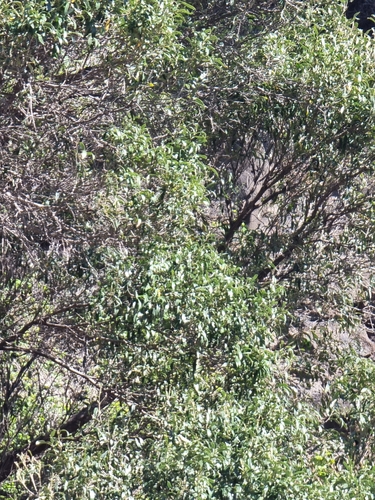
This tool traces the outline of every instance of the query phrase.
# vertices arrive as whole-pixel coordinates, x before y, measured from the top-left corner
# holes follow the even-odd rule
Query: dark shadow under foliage
[[[375,0],[353,0],[348,2],[348,5],[346,13],[346,17],[349,19],[356,18],[358,22],[358,27],[362,30],[366,32],[370,30],[375,27],[374,21],[370,19],[375,13]]]

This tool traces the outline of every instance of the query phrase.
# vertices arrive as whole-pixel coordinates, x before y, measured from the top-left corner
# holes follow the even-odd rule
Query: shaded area
[[[370,30],[375,27],[374,21],[370,19],[375,13],[375,2],[372,0],[352,0],[354,1],[349,1],[346,13],[346,18],[351,19],[355,17],[358,22],[358,27],[365,32]]]

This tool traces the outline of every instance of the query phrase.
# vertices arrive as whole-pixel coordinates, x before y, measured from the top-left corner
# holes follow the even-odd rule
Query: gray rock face
[[[330,368],[330,357],[335,358],[336,353],[349,350],[354,351],[360,356],[375,361],[375,335],[365,322],[349,329],[345,328],[335,319],[324,319],[311,312],[305,311],[299,314],[300,323],[297,327],[291,326],[289,332],[290,336],[296,340],[296,344],[301,348],[302,362],[295,372],[296,379],[295,384],[296,390],[301,398],[317,407],[321,406],[324,402],[325,397],[329,395],[330,387],[337,375]],[[322,349],[328,355],[322,357],[319,369],[311,370],[315,358],[321,356]],[[303,350],[307,351],[304,357]]]

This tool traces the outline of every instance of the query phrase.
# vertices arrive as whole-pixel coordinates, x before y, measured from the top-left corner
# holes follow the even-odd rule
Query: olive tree
[[[308,338],[291,335],[301,308],[349,323],[362,320],[352,307],[367,298],[372,256],[374,123],[373,42],[346,19],[342,2],[214,2],[98,1],[35,2],[0,2],[1,72],[1,182],[0,493],[4,498],[275,498],[286,499],[373,498],[372,463],[373,459],[371,363],[316,331]],[[305,389],[306,379],[321,382],[320,401],[314,402]]]

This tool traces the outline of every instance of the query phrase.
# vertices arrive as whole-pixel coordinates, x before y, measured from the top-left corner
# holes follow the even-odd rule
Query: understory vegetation
[[[353,10],[340,0],[188,0],[130,0],[0,1],[0,499],[269,500],[375,500],[375,345],[373,285],[375,250],[375,39],[359,29]]]

